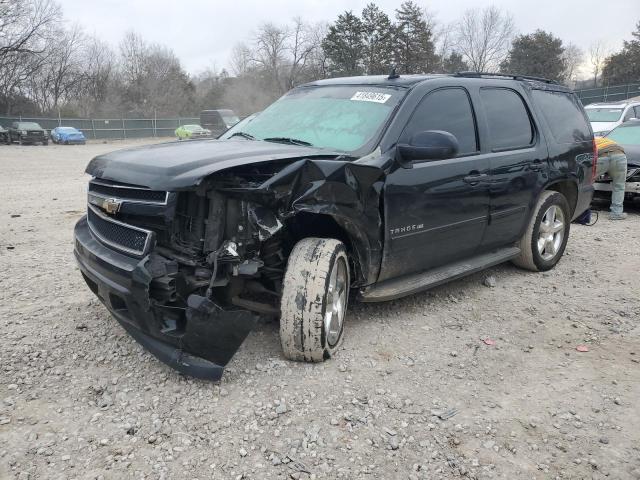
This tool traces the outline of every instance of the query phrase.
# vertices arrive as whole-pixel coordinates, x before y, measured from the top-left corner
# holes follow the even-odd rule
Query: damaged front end
[[[90,166],[86,171],[94,176],[89,185],[87,214],[75,227],[75,254],[87,284],[131,335],[162,361],[189,376],[219,380],[224,368],[250,332],[260,316],[276,318],[280,315],[279,302],[288,255],[297,241],[310,236],[339,238],[348,246],[355,286],[371,284],[377,277],[382,252],[380,202],[383,174],[379,168],[325,156],[321,158],[308,158],[266,161],[256,164],[247,164],[203,175],[195,185],[174,190],[117,181]]]

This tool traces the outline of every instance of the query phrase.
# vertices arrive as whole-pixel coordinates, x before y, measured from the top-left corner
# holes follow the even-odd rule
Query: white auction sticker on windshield
[[[357,91],[351,98],[351,100],[356,101],[363,101],[379,103],[385,103],[392,95],[383,93],[375,92],[365,92]]]

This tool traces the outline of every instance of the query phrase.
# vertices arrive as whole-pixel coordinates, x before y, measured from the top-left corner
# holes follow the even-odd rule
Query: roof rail
[[[482,72],[466,71],[454,73],[454,76],[459,77],[474,78],[489,77],[508,78],[516,80],[532,80],[546,83],[559,85],[559,82],[541,77],[525,75],[516,74],[496,73]]]

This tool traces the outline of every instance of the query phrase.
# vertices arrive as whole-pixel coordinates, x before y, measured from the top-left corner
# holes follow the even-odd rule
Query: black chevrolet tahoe
[[[591,129],[577,96],[563,86],[538,78],[465,72],[453,75],[368,76],[317,81],[295,88],[259,114],[236,125],[218,140],[145,146],[97,156],[89,164],[88,211],[75,227],[75,255],[87,284],[124,328],[156,357],[187,375],[216,380],[260,317],[279,318],[281,344],[286,358],[317,363],[333,356],[342,341],[348,300],[376,302],[400,298],[506,261],[533,271],[550,270],[561,258],[569,237],[570,222],[587,209],[592,197],[596,157]]]

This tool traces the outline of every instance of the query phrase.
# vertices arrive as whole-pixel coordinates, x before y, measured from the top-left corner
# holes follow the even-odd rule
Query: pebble
[[[488,287],[492,288],[496,286],[497,282],[495,276],[491,275],[490,276],[486,276],[483,281],[483,284],[487,287]]]

